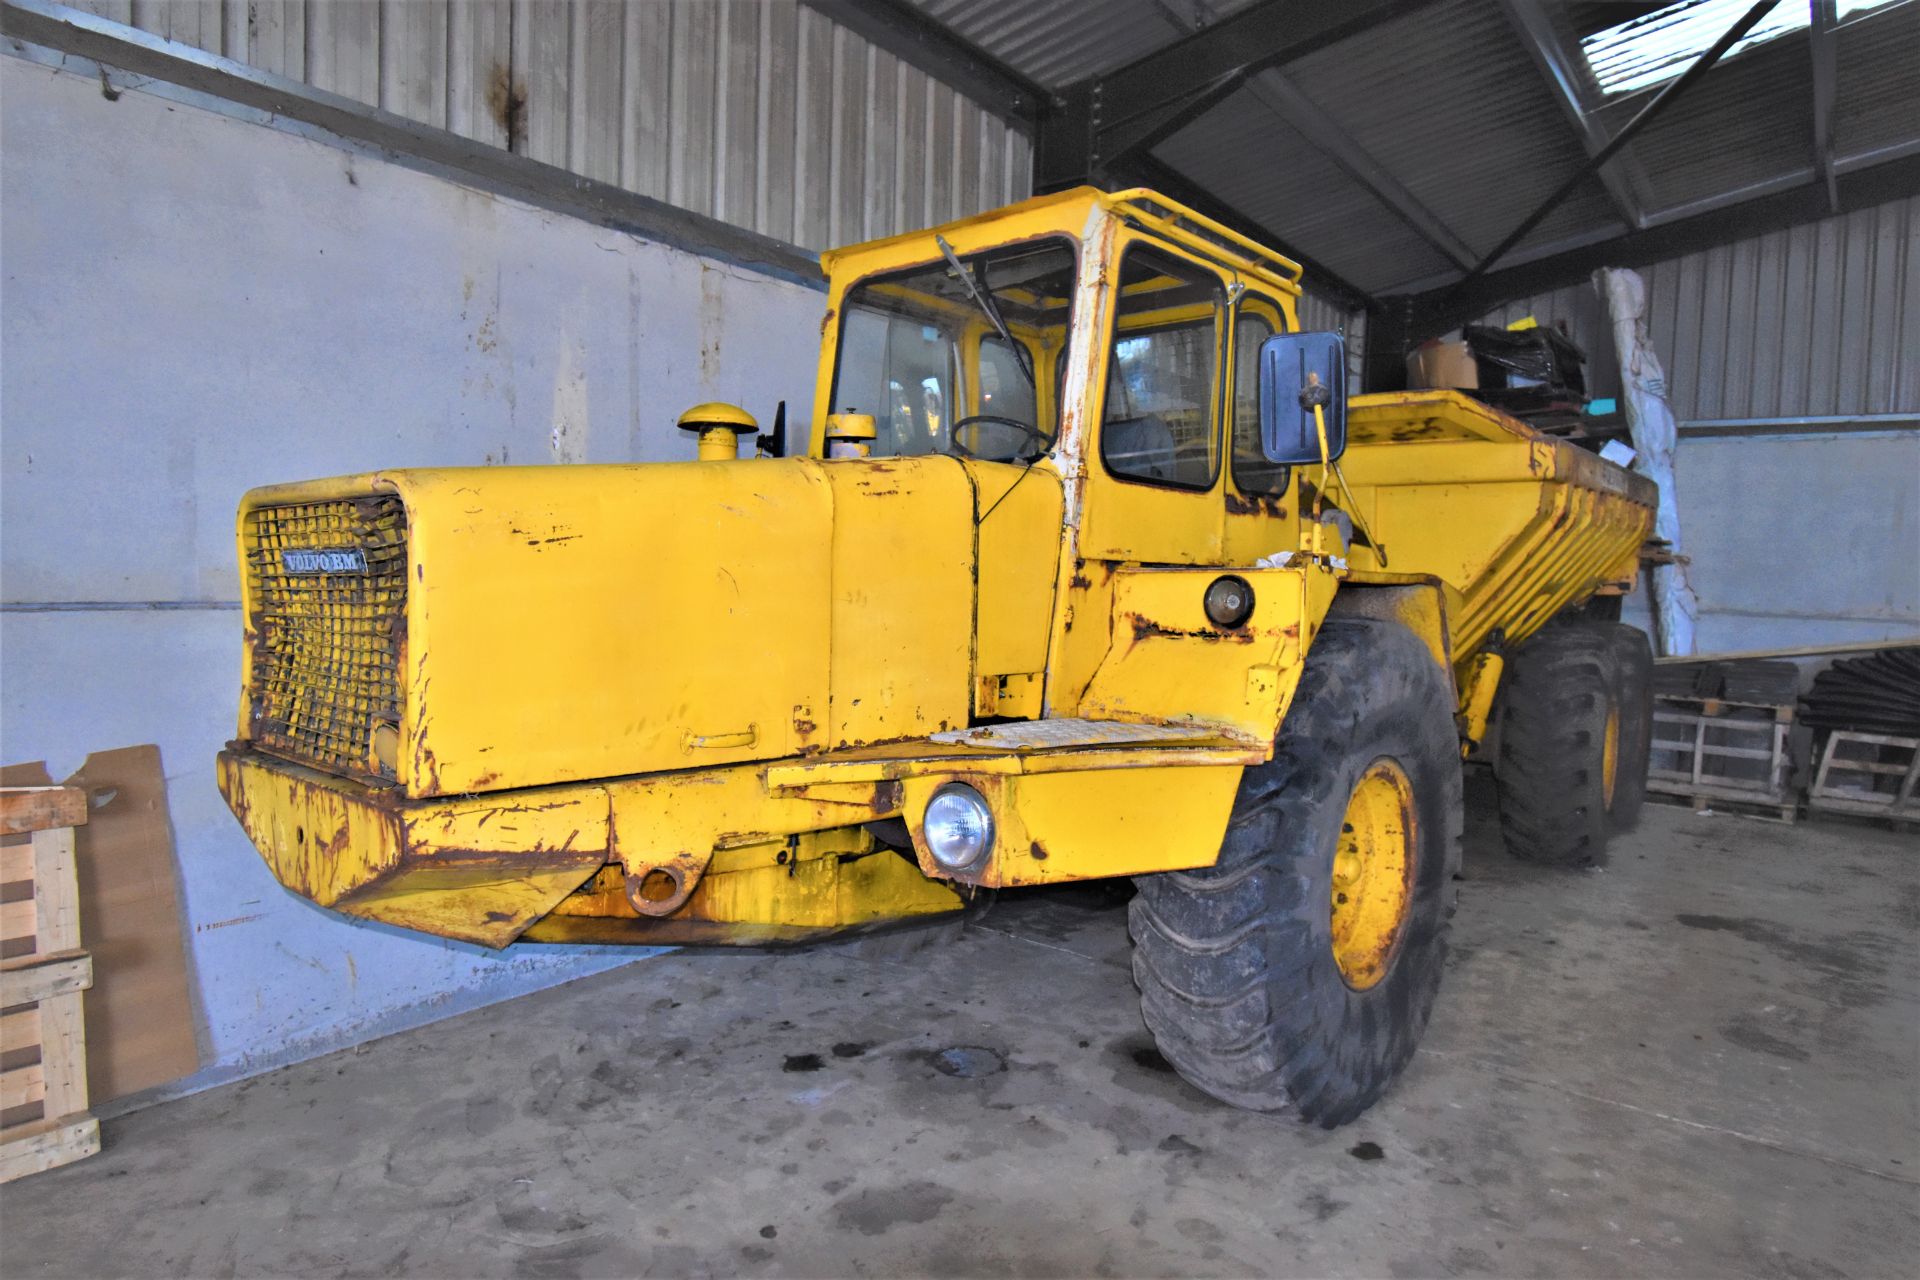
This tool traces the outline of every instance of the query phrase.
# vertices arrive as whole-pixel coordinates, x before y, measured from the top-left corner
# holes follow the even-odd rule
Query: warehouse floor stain
[[[1654,807],[1603,873],[1556,873],[1507,861],[1484,811],[1471,818],[1455,952],[1427,1042],[1397,1089],[1353,1126],[1330,1132],[1220,1106],[1173,1076],[1140,1026],[1119,899],[1095,888],[1003,900],[957,940],[889,961],[840,950],[779,954],[675,953],[107,1123],[100,1157],[9,1186],[3,1199],[9,1276],[1198,1275],[1885,1275],[1920,1251],[1918,860],[1909,838],[1866,826],[1780,826]]]

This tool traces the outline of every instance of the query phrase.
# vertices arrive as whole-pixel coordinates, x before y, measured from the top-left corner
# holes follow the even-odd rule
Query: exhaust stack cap
[[[679,428],[698,432],[697,457],[700,461],[732,460],[738,458],[739,438],[743,435],[753,435],[759,432],[757,421],[741,407],[723,402],[709,402],[694,406],[683,413],[678,420]]]
[[[873,415],[851,411],[828,415],[826,422],[826,437],[829,458],[869,457],[877,434],[876,420]]]

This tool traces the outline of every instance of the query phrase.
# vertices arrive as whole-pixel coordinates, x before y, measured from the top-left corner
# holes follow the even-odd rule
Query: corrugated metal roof
[[[1284,74],[1455,237],[1477,252],[1489,250],[1585,161],[1586,151],[1498,4],[1490,0],[1448,0],[1285,66]],[[1427,282],[1457,269],[1433,252],[1401,216],[1321,155],[1281,117],[1240,94],[1156,149],[1158,158],[1354,283],[1376,290]],[[1813,174],[1808,36],[1795,34],[1761,45],[1716,67],[1630,148],[1649,175],[1650,215],[1786,176]],[[1241,7],[1240,0],[1097,0],[1047,6],[1026,0],[912,0],[962,37],[1052,88],[1111,70]],[[1909,1],[1849,22],[1837,31],[1840,90],[1835,123],[1836,151],[1844,157],[1920,139],[1920,2]],[[1516,254],[1622,230],[1621,215],[1599,180],[1586,181],[1514,250]],[[1582,3],[1549,6],[1570,40],[1635,13],[1635,5]],[[1617,129],[1648,100],[1651,92],[1621,97],[1606,105],[1600,119]]]
[[[1364,253],[1349,253],[1333,268],[1364,289],[1373,289],[1403,279],[1445,271],[1450,264],[1384,205],[1348,180],[1343,172],[1249,92],[1243,89],[1202,121],[1169,139],[1154,154],[1179,172],[1268,229],[1281,242],[1309,255],[1326,243],[1365,244]]]
[[[1659,208],[1679,206],[1799,171],[1810,172],[1813,161],[1812,96],[1810,57],[1805,36],[1785,38],[1754,49],[1718,67],[1646,129],[1632,145],[1651,179]],[[1602,114],[1612,129],[1620,126],[1646,102],[1647,94],[1638,94]]]
[[[983,49],[1042,84],[1055,87],[1108,71],[1164,46],[1183,33],[1169,9],[1149,0],[1080,0],[1067,4],[1036,3],[1031,0],[912,0],[926,14],[978,48]]]
[[[1841,155],[1854,155],[1900,144],[1913,144],[1920,131],[1920,4],[1908,3],[1866,15],[1837,30],[1837,93],[1834,146]]]
[[[1291,64],[1286,73],[1344,128],[1364,150],[1409,188],[1446,226],[1480,254],[1491,249],[1586,160],[1585,153],[1502,13],[1484,0],[1454,0],[1417,13],[1392,25],[1390,38],[1349,41]],[[1580,190],[1525,242],[1547,242],[1616,220],[1598,183]],[[1329,263],[1339,270],[1344,258]]]

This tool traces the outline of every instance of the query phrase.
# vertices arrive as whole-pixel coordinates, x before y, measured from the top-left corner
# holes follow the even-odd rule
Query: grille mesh
[[[376,722],[398,723],[400,712],[399,658],[403,639],[407,557],[405,512],[398,497],[383,496],[260,508],[248,516],[247,564],[253,637],[251,732],[255,742],[334,769],[392,777],[391,769],[377,766],[370,757],[370,734]],[[356,549],[364,556],[366,572],[288,573],[281,552]]]

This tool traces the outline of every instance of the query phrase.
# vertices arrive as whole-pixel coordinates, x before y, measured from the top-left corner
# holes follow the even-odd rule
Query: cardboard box
[[[1422,345],[1407,357],[1408,387],[1415,389],[1450,388],[1477,389],[1479,384],[1477,364],[1464,340],[1433,340]]]

